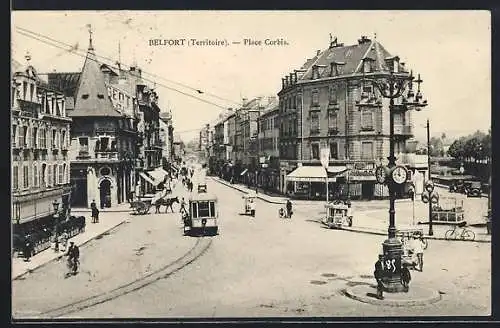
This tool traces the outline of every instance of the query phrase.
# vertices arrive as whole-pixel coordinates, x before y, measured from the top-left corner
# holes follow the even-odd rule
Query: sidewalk
[[[85,244],[89,241],[122,224],[126,221],[127,216],[123,215],[107,215],[105,214],[100,217],[99,223],[95,224],[91,223],[91,219],[85,210],[83,212],[76,209],[72,209],[72,215],[82,215],[86,217],[86,224],[85,231],[75,236],[68,241],[74,241],[76,245],[81,246]],[[13,257],[12,260],[12,275],[11,279],[13,280],[52,261],[63,254],[62,252],[55,253],[53,249],[49,248],[31,257],[29,262],[25,262],[23,258]],[[108,209],[108,211],[102,211],[105,212],[120,212],[114,209]]]
[[[359,207],[364,207],[362,202],[353,201],[353,207],[355,214],[352,227],[343,227],[344,230],[355,232],[387,236],[387,214],[385,213],[380,217],[375,217],[369,213],[379,211],[378,207],[382,206],[385,210],[388,206],[388,200],[373,200],[369,202],[372,209],[361,212],[356,210]],[[425,237],[429,239],[440,240],[446,240],[444,237],[447,230],[451,228],[447,225],[433,225],[433,236],[428,236],[428,225],[418,225],[417,228],[424,230]],[[486,228],[482,227],[471,226],[467,228],[475,232],[475,242],[491,243],[491,235],[486,235]],[[237,184],[232,184],[217,177],[210,177],[215,181],[244,193],[248,193],[250,189],[244,186]],[[286,198],[282,197],[272,197],[258,192],[257,197],[267,202],[277,204],[286,204]],[[320,205],[325,201],[309,201],[293,200],[294,204],[299,205]],[[395,203],[407,203],[412,201],[409,199],[398,199]],[[408,228],[404,225],[399,225],[398,228]]]
[[[101,213],[112,212],[130,212],[132,211],[129,203],[125,202],[110,208],[102,208],[104,209],[99,208],[99,212]],[[79,208],[73,207],[71,210],[71,215],[77,216],[77,214],[86,216],[88,213],[92,213],[90,208]]]
[[[276,196],[270,196],[260,192],[256,194],[258,198],[267,202],[275,204],[285,204],[288,198],[284,197]],[[254,189],[251,189],[243,185],[239,184],[232,184],[220,178],[216,177],[210,177],[215,181],[244,193],[249,193],[249,191],[254,191]],[[324,200],[293,200],[293,203],[299,205],[316,205],[324,203]],[[411,199],[399,199],[395,201],[398,203],[401,202],[411,202]],[[378,202],[383,202],[387,203],[387,200],[372,200],[371,203]]]
[[[386,217],[376,218],[370,216],[364,213],[357,212],[354,218],[352,227],[342,227],[342,230],[386,236],[387,234],[388,227],[386,226],[388,221]],[[428,233],[429,228],[428,225],[418,225],[414,228],[423,229],[425,238],[436,240],[448,240],[444,238],[446,231],[451,229],[451,227],[447,225],[433,225],[433,236],[429,236]],[[486,235],[486,228],[481,228],[470,226],[467,228],[475,233],[475,237],[474,241],[467,241],[470,242],[491,243],[491,235]],[[397,226],[397,228],[402,229],[410,228],[412,226],[402,224]],[[450,242],[456,241],[459,242],[466,242],[462,240],[450,240]]]

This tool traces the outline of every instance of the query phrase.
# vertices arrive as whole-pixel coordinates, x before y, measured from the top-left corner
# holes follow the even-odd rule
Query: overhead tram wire
[[[198,97],[168,86],[150,79],[146,78],[141,78],[144,80],[150,82],[165,88],[195,99],[200,101],[220,108],[223,110],[227,110],[227,107],[215,103]],[[28,34],[18,31],[18,33],[46,44],[60,49],[64,49],[63,47],[56,45],[50,43],[46,41]],[[76,52],[72,51],[74,52],[69,52],[86,59],[86,55],[80,54]],[[118,68],[119,67],[107,64],[106,65],[111,68],[118,69]],[[98,63],[102,64],[102,62],[89,58],[87,59],[93,60]]]
[[[158,75],[143,71],[143,73],[151,77],[182,86],[193,91],[203,94],[234,104],[238,105],[242,105],[241,103],[225,98],[218,96],[214,94],[203,91],[198,88],[195,88],[182,83],[171,80]],[[31,36],[25,34],[32,34],[40,38],[44,38],[53,42],[55,42],[70,48],[65,50],[71,53],[76,51],[83,52],[75,49],[75,46],[52,38],[36,32],[17,26],[16,25],[16,29],[19,29],[18,33],[22,34],[26,36],[31,37]],[[104,56],[96,54],[96,57],[112,62],[117,62],[114,59]],[[20,32],[19,31],[25,32],[24,34]],[[43,41],[38,39],[36,40]]]

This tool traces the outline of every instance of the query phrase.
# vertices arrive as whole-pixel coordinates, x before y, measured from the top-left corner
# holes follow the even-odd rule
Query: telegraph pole
[[[430,151],[431,147],[430,142],[430,126],[429,119],[427,119],[426,130],[427,128],[427,154],[428,174],[428,180],[431,181],[431,168]],[[429,226],[429,233],[428,231],[429,236],[433,236],[433,228],[432,207],[432,203],[433,202],[429,201],[428,206]]]

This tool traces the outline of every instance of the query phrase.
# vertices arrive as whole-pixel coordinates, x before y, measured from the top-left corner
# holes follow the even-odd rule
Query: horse
[[[171,210],[173,214],[174,211],[172,205],[175,203],[180,203],[178,197],[176,196],[177,197],[169,198],[161,198],[156,201],[154,205],[155,205],[156,211],[155,213],[160,213],[160,207],[162,206],[166,206],[165,214],[166,213],[167,213],[169,207]]]

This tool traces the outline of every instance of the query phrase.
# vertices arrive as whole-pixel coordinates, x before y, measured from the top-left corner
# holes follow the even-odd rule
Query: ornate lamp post
[[[387,183],[389,190],[390,199],[389,218],[388,239],[383,242],[384,264],[385,273],[383,281],[387,292],[400,292],[404,291],[400,278],[402,247],[400,240],[396,238],[395,211],[395,207],[396,193],[400,186],[407,178],[405,169],[401,166],[396,166],[394,128],[394,113],[397,109],[406,111],[412,109],[419,110],[427,105],[427,101],[422,101],[422,95],[420,91],[420,84],[422,81],[419,74],[416,81],[418,88],[416,96],[413,90],[413,86],[414,78],[412,73],[390,71],[392,72],[382,72],[378,75],[364,80],[372,83],[380,93],[382,97],[390,99],[389,109],[390,125],[390,151],[387,168],[388,176]],[[402,102],[396,105],[394,99],[402,97]],[[404,94],[407,87],[408,87],[408,93]],[[403,180],[398,178],[403,176]]]
[[[57,200],[53,200],[55,201],[52,203],[54,211],[54,217],[55,221],[54,228],[54,234],[56,246],[56,251],[58,251],[58,244],[59,226],[60,217],[59,212],[59,204]]]

